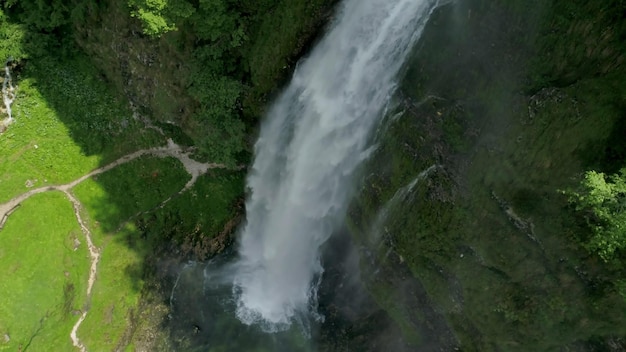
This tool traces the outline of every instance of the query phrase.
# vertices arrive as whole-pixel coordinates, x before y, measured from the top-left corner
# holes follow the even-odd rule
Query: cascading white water
[[[413,44],[420,35],[429,16],[437,4],[438,0],[345,0],[333,27],[305,61],[299,65],[290,84],[270,109],[255,147],[256,156],[248,180],[252,193],[247,203],[247,222],[242,231],[234,284],[238,318],[246,324],[259,323],[267,330],[277,330],[288,327],[293,319],[309,313],[315,314],[317,283],[322,271],[318,250],[344,216],[351,192],[351,182],[354,171],[367,156],[371,132],[381,118],[383,109],[395,87],[395,78]]]
[[[3,102],[7,116],[6,118],[0,121],[0,133],[2,133],[4,129],[8,127],[8,125],[14,122],[11,107],[14,101],[16,96],[14,87],[12,84],[12,78],[10,70],[10,66],[12,59],[10,58],[6,61],[4,70],[5,74],[1,89]]]

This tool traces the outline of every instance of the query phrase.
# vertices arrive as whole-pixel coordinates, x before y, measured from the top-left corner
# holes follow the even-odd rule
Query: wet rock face
[[[383,310],[368,290],[375,280],[382,277],[395,287],[402,287],[403,292],[398,297],[410,297],[415,306],[429,307],[422,292],[418,282],[407,282],[407,272],[400,266],[394,267],[399,270],[371,273],[374,268],[370,264],[368,254],[354,244],[348,232],[342,231],[333,235],[325,246],[323,261],[325,269],[319,292],[319,311],[325,318],[319,329],[319,351],[365,351],[372,352],[393,350],[398,351],[412,351],[416,348],[437,348],[449,347],[454,340],[451,336],[442,334],[442,330],[427,329],[424,322],[420,322],[417,315],[411,324],[416,324],[422,328],[419,342],[408,340],[389,314]],[[442,321],[431,315],[430,324],[436,325]]]
[[[585,232],[558,191],[576,184],[576,178],[590,165],[604,162],[601,155],[612,125],[619,126],[619,116],[608,107],[620,100],[612,93],[614,78],[594,76],[564,87],[534,80],[533,73],[546,68],[537,66],[534,56],[546,37],[542,25],[549,22],[561,2],[548,6],[537,3],[467,0],[442,9],[434,15],[403,81],[401,103],[380,141],[379,147],[366,169],[361,192],[350,211],[351,230],[356,240],[367,248],[362,259],[372,262],[372,276],[366,287],[407,336],[420,330],[418,324],[410,325],[410,318],[427,314],[413,303],[416,294],[401,295],[396,281],[386,279],[401,272],[392,259],[408,273],[406,281],[418,281],[433,310],[440,313],[462,348],[472,350],[548,350],[558,348],[579,351],[620,349],[624,317],[609,309],[599,312],[596,307],[612,305],[624,307],[624,301],[611,286],[616,274],[593,259],[574,240]],[[434,162],[444,171],[418,184],[404,203],[390,211],[379,242],[368,243],[370,225],[396,191]],[[574,22],[587,22],[584,16],[597,17],[601,3]],[[567,48],[572,38],[563,38],[554,49]],[[601,96],[609,97],[604,103],[597,103]],[[588,30],[589,41],[595,30]]]

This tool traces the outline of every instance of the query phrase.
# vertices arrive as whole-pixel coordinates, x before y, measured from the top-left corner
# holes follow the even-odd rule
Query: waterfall
[[[12,78],[10,70],[10,65],[13,59],[9,58],[5,63],[5,67],[4,68],[5,74],[1,89],[4,107],[7,115],[6,119],[0,120],[0,133],[9,126],[8,125],[14,122],[11,107],[14,101],[16,96],[14,87],[12,83]]]
[[[236,312],[239,319],[246,324],[258,323],[267,331],[285,330],[293,322],[316,317],[316,292],[322,271],[319,249],[344,217],[352,190],[353,173],[369,153],[372,132],[382,117],[384,108],[396,86],[395,78],[437,4],[438,0],[346,0],[340,8],[333,26],[308,57],[299,64],[290,84],[271,107],[261,129],[260,136],[255,146],[255,159],[247,181],[252,193],[246,204],[247,222],[241,230],[238,258],[235,264],[234,293],[237,305]]]

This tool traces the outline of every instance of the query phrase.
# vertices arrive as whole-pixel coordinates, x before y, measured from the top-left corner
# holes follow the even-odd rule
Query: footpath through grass
[[[71,204],[60,192],[43,193],[28,199],[11,215],[0,233],[0,270],[5,274],[0,281],[0,350],[48,350],[65,351],[73,349],[69,334],[82,311],[89,307],[88,317],[78,335],[91,350],[112,349],[117,338],[126,329],[129,310],[138,302],[141,282],[142,259],[146,251],[125,241],[125,235],[105,237],[103,229],[114,234],[117,225],[139,211],[148,210],[182,188],[189,178],[177,160],[145,158],[100,175],[100,181],[88,180],[79,189],[80,200],[86,200],[89,214],[94,214],[90,225],[103,224],[95,233],[95,240],[102,252],[96,283],[90,302],[86,302],[86,289],[90,262],[84,235],[80,229]],[[72,57],[61,63],[52,58],[39,59],[28,63],[14,78],[18,85],[18,96],[14,105],[15,122],[0,137],[0,202],[4,202],[33,188],[69,182],[132,151],[161,144],[166,139],[150,129],[146,133],[122,100],[111,93],[96,71],[84,57]],[[104,210],[116,211],[110,217]]]
[[[87,58],[79,57],[61,63],[50,58],[28,63],[24,72],[14,75],[18,85],[18,94],[13,107],[15,122],[0,138],[0,202],[4,202],[30,188],[70,182],[97,167],[129,152],[160,143],[162,139],[153,131],[143,132],[140,123],[132,119],[132,114],[126,106],[108,91],[103,81],[98,80],[98,71],[88,66]]]
[[[72,205],[61,192],[52,192],[37,195],[23,202],[20,208],[10,217],[0,235],[0,270],[3,274],[0,284],[0,350],[7,351],[29,350],[34,351],[69,351],[73,349],[69,334],[81,311],[85,307],[86,289],[89,265],[89,256],[85,239],[75,218]]]
[[[90,298],[85,297],[90,262],[83,234],[79,227],[70,202],[59,192],[45,193],[29,199],[11,215],[0,233],[0,269],[10,275],[0,283],[0,292],[4,298],[0,306],[0,338],[0,350],[30,349],[63,351],[73,349],[69,334],[82,311],[88,309],[87,317],[78,331],[78,337],[89,350],[111,350],[124,347],[131,342],[134,316],[144,290],[144,260],[163,239],[172,238],[182,241],[184,236],[174,235],[180,232],[191,233],[194,229],[203,228],[199,236],[212,236],[220,232],[228,221],[236,215],[233,206],[243,191],[243,172],[214,171],[200,177],[196,186],[178,195],[191,177],[177,159],[145,156],[86,180],[71,190],[83,204],[82,215],[93,235],[93,240],[101,254],[95,284]],[[85,57],[73,57],[61,63],[51,58],[36,60],[15,74],[19,87],[14,109],[15,122],[0,138],[0,203],[35,188],[68,183],[131,152],[163,144],[166,139],[134,119],[124,100],[113,95]],[[172,200],[162,209],[157,206],[173,195]],[[141,219],[142,229],[135,226]],[[195,211],[205,204],[205,210]]]

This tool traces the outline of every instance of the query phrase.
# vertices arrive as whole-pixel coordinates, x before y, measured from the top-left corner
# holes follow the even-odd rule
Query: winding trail
[[[12,212],[24,201],[34,195],[45,192],[57,190],[63,192],[68,192],[74,187],[91,177],[101,174],[123,164],[127,163],[145,155],[150,155],[158,157],[173,157],[181,161],[185,169],[192,177],[184,187],[183,191],[193,186],[199,176],[205,173],[210,169],[221,168],[226,168],[225,164],[209,163],[201,163],[192,159],[189,154],[194,150],[190,149],[184,149],[169,139],[167,146],[140,150],[126,155],[105,166],[96,169],[67,184],[46,186],[34,189],[15,197],[4,204],[0,204],[0,230],[3,228],[4,224]]]
[[[97,271],[97,266],[100,256],[100,251],[94,244],[92,240],[92,235],[82,218],[80,214],[81,212],[81,203],[75,196],[68,191],[63,192],[72,203],[76,217],[82,231],[85,235],[87,242],[88,249],[90,254],[91,262],[87,290],[87,299],[91,299],[91,293],[93,285],[95,282]],[[87,315],[88,309],[85,309],[82,313],[80,317],[71,330],[70,337],[75,347],[79,348],[81,352],[86,351],[85,346],[80,341],[77,335],[77,331]]]
[[[123,156],[109,164],[92,171],[67,184],[46,186],[34,189],[15,197],[7,202],[0,205],[0,232],[9,217],[19,206],[25,200],[37,194],[52,191],[59,191],[65,194],[73,206],[75,215],[82,231],[85,235],[90,256],[90,267],[87,290],[87,300],[91,299],[92,290],[97,274],[97,267],[100,257],[100,249],[94,245],[91,233],[81,215],[82,206],[80,202],[71,192],[72,188],[91,177],[95,176],[146,155],[150,155],[163,158],[168,157],[174,157],[180,161],[191,178],[177,194],[184,192],[193,186],[199,177],[210,169],[221,168],[226,168],[225,164],[209,163],[201,163],[191,158],[190,153],[194,150],[190,148],[183,148],[168,138],[166,146],[140,150]],[[70,337],[74,346],[82,352],[86,352],[86,348],[77,335],[78,329],[87,316],[88,308],[85,308],[80,317],[71,330]],[[169,197],[161,203],[160,208],[173,197]]]

